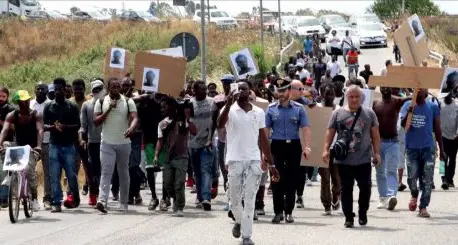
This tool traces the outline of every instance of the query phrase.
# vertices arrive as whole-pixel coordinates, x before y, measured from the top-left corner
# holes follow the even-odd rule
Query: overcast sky
[[[342,0],[338,1],[324,0],[317,1],[309,0],[281,0],[282,11],[290,11],[295,12],[295,10],[309,8],[316,11],[320,9],[329,9],[347,13],[349,14],[356,13],[364,13],[366,9],[373,1],[367,1],[363,0],[357,1],[350,1]],[[149,7],[150,1],[130,1],[128,0],[124,1],[120,0],[116,1],[90,1],[88,0],[70,1],[40,0],[41,5],[47,9],[57,10],[64,13],[69,12],[70,7],[75,6],[83,8],[88,7],[113,8],[122,9],[123,1],[125,8],[139,10],[145,10]],[[236,15],[240,12],[250,12],[254,6],[259,6],[259,1],[247,0],[240,0],[236,1],[232,0],[210,0],[210,5],[215,5],[220,9],[226,10],[228,12],[232,15]],[[441,9],[451,14],[458,14],[458,1],[441,0],[443,1],[434,1]],[[278,5],[278,0],[263,0],[264,7],[272,10],[276,10]],[[172,1],[170,0],[166,2],[172,3]],[[200,2],[199,0],[193,2]]]

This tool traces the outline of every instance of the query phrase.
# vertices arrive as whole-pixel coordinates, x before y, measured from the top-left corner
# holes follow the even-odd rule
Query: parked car
[[[124,10],[120,16],[121,21],[122,20],[137,21],[156,22],[160,22],[160,20],[147,11],[140,11],[130,10],[126,10],[125,12]]]
[[[102,14],[101,12],[97,10],[93,10],[83,11],[80,10],[73,13],[72,18],[74,20],[92,20],[103,21],[107,21],[111,20],[111,16]]]
[[[238,26],[237,22],[235,18],[229,16],[226,11],[215,9],[210,9],[210,24],[215,24],[219,27],[224,28],[233,28]],[[201,11],[197,10],[195,13],[193,20],[199,23],[201,22]],[[207,24],[208,22],[208,15],[206,10],[205,15],[205,20]]]
[[[287,33],[287,34],[291,33],[296,22],[297,16],[281,16],[281,26],[282,32]],[[278,17],[274,25],[274,29],[277,34],[280,30],[279,21]]]
[[[350,17],[349,22],[350,23],[352,27],[357,28],[357,27],[359,24],[371,23],[377,23],[381,26],[384,31],[388,30],[388,27],[384,24],[382,22],[378,17],[377,15],[373,14],[364,14],[360,15],[354,15]]]
[[[320,17],[319,16],[319,20],[326,32],[327,33],[329,33],[332,28],[341,27],[350,27],[351,25],[347,22],[343,16],[339,15],[324,15]]]
[[[300,38],[304,38],[307,36],[312,36],[317,33],[322,42],[326,41],[325,40],[325,35],[326,33],[324,29],[317,18],[313,16],[301,16],[297,18],[296,22],[297,24],[293,27],[293,32],[295,36]]]
[[[359,36],[360,46],[361,47],[369,47],[380,46],[387,47],[387,35],[380,24],[378,23],[360,23],[357,28],[357,35]]]
[[[353,45],[360,54],[360,42],[359,37],[358,37],[356,32],[350,27],[337,27],[332,29],[331,29],[326,39],[326,52],[329,54],[331,54],[331,44],[329,43],[329,39],[330,41],[332,37],[332,33],[334,30],[338,33],[336,35],[338,36],[341,41],[339,47],[341,47],[342,42],[345,37],[345,34],[348,29],[349,33],[350,38],[351,37]]]
[[[67,20],[68,18],[60,13],[60,12],[53,10],[35,10],[37,11],[32,11],[29,15],[25,16],[30,20]]]

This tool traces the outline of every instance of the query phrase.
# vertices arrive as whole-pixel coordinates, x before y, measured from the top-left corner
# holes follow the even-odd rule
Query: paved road
[[[103,244],[116,245],[133,244],[178,245],[187,244],[212,245],[239,244],[239,240],[233,238],[231,234],[232,222],[223,210],[226,199],[224,195],[218,196],[214,202],[212,212],[206,212],[194,208],[195,196],[187,191],[186,217],[181,218],[173,217],[170,213],[152,212],[148,211],[146,206],[149,199],[149,191],[141,192],[146,204],[142,206],[132,206],[127,214],[111,212],[107,215],[100,215],[97,210],[90,208],[85,199],[79,209],[65,211],[59,214],[52,214],[48,211],[41,211],[35,214],[33,218],[26,220],[22,213],[18,224],[10,224],[6,209],[0,210],[0,244],[55,244],[59,243],[72,244]],[[457,190],[444,191],[440,190],[433,191],[430,212],[433,218],[427,219],[418,218],[414,212],[408,211],[407,206],[410,196],[408,192],[400,193],[398,207],[394,212],[375,209],[377,196],[376,182],[374,176],[371,207],[369,211],[369,223],[367,227],[360,227],[350,230],[343,228],[344,219],[340,209],[330,217],[322,217],[322,208],[319,197],[319,183],[314,183],[313,187],[306,187],[305,209],[295,211],[295,224],[272,225],[270,221],[272,217],[272,196],[266,196],[267,216],[261,217],[259,221],[255,222],[253,239],[258,245],[289,244],[293,245],[300,244],[351,244],[355,245],[380,244],[458,244],[458,238],[455,234],[458,223],[458,214],[454,204],[458,203]],[[391,57],[390,49],[371,49],[362,51],[361,64],[371,63],[376,74],[383,68],[384,60]],[[439,178],[436,169],[436,185],[439,186]],[[111,202],[109,207],[115,207],[117,203]],[[157,184],[159,191],[160,179]]]

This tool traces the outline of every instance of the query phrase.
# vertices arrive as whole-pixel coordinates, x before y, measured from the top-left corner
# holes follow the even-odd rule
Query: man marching
[[[279,171],[280,179],[278,183],[272,183],[274,209],[275,215],[271,222],[278,225],[284,218],[282,213],[286,214],[286,223],[294,223],[292,213],[295,203],[296,184],[299,178],[299,170],[302,153],[307,159],[311,152],[310,144],[311,138],[311,131],[308,118],[304,107],[300,104],[290,100],[291,85],[289,81],[279,79],[277,83],[279,87],[277,90],[279,100],[268,107],[266,114],[266,127],[272,130],[271,143],[271,149],[275,167]],[[305,141],[304,147],[302,147],[299,135],[300,130]]]

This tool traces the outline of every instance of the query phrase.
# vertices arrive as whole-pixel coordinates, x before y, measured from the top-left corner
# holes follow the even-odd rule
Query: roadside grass
[[[63,77],[70,81],[77,78],[81,78],[87,81],[91,78],[101,76],[103,72],[103,63],[107,47],[114,46],[124,48],[133,52],[146,50],[168,48],[171,40],[174,35],[181,32],[191,32],[200,40],[200,29],[198,24],[187,20],[172,20],[159,24],[139,23],[115,21],[105,24],[94,22],[64,22],[60,21],[38,22],[25,22],[17,20],[11,20],[0,24],[0,68],[0,80],[2,84],[13,90],[20,88],[32,91],[35,83],[39,81],[50,82],[57,77]],[[247,47],[252,49],[262,73],[267,73],[271,66],[278,62],[278,35],[265,35],[265,48],[263,57],[258,31],[241,29],[223,30],[210,26],[207,30],[207,80],[216,82],[222,74],[231,72],[229,61],[229,54],[240,49]],[[187,77],[200,79],[200,65],[201,59],[199,55],[194,61],[188,63],[187,72]]]
[[[448,55],[449,60],[449,64],[452,68],[458,66],[458,18],[449,16],[444,16],[442,17],[426,17],[422,18],[422,23],[423,27],[427,34],[430,39],[430,48],[442,54]]]

